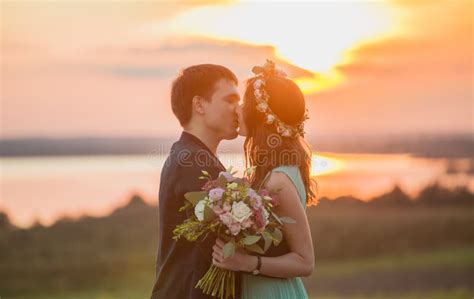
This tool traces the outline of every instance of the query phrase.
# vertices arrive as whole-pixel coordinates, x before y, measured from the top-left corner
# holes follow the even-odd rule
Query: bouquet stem
[[[198,282],[195,287],[201,289],[204,294],[219,297],[220,299],[235,298],[235,273],[232,271],[223,269],[216,266],[212,264],[211,266],[201,279]]]

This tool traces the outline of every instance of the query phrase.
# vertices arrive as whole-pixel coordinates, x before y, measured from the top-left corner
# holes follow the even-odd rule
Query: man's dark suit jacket
[[[205,181],[198,179],[202,174],[201,170],[206,170],[213,178],[217,178],[220,171],[225,171],[224,167],[216,157],[201,140],[189,133],[183,132],[179,140],[173,144],[169,156],[166,161],[161,172],[159,196],[159,224],[158,249],[156,265],[156,276],[152,292],[151,299],[215,299],[215,297],[208,296],[195,286],[212,264],[212,247],[215,243],[216,237],[210,234],[205,238],[201,237],[195,242],[189,242],[183,238],[176,241],[172,239],[172,232],[174,228],[185,220],[192,211],[178,211],[184,204],[184,193],[191,191],[200,191]],[[283,241],[279,247],[268,250],[265,256],[276,256],[288,252],[286,245]],[[235,280],[236,298],[240,299],[241,279],[240,272],[236,272]]]

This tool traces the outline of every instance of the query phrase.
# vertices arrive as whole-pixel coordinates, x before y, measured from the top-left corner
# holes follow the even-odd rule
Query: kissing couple
[[[151,295],[151,299],[214,299],[195,286],[211,265],[235,272],[235,298],[250,299],[270,298],[275,299],[309,298],[301,278],[313,274],[315,260],[310,229],[306,215],[306,207],[316,203],[316,184],[311,177],[311,151],[304,137],[304,125],[307,115],[304,95],[298,86],[268,59],[262,66],[252,68],[253,76],[247,80],[242,100],[237,88],[238,80],[235,74],[224,66],[212,64],[201,64],[185,68],[173,82],[171,92],[171,108],[183,129],[179,139],[173,145],[161,173],[159,196],[159,235],[156,265],[156,276]],[[274,210],[295,219],[295,224],[284,226],[282,240],[278,246],[271,247],[263,254],[256,254],[243,249],[236,249],[233,256],[224,258],[223,247],[225,242],[218,237],[210,235],[198,242],[173,239],[173,229],[186,219],[186,215],[179,211],[185,200],[185,193],[202,189],[203,181],[198,179],[204,170],[213,178],[226,170],[216,155],[220,141],[235,139],[239,135],[245,137],[244,153],[247,166],[254,168],[250,180],[251,186],[263,186],[269,190],[278,190],[279,205]]]

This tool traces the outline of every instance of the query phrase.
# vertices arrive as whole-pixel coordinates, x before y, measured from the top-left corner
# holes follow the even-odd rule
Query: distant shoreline
[[[408,153],[418,157],[439,158],[472,158],[474,154],[474,134],[436,135],[413,135],[407,136],[397,135],[375,136],[339,136],[307,137],[314,152],[352,153],[387,154]],[[160,153],[167,154],[175,139],[171,138],[131,137],[112,137],[108,138],[98,137],[54,138],[34,137],[36,138],[12,138],[0,139],[0,157],[47,156],[108,155],[132,155],[139,154],[143,155]],[[222,142],[219,152],[236,153],[242,152],[243,138],[235,140]]]

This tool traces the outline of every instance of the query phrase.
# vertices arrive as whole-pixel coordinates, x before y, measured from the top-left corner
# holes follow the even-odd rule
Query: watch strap
[[[257,263],[257,268],[253,271],[251,272],[255,275],[258,275],[260,272],[262,262],[261,261],[261,256],[259,255],[257,255],[258,262]]]

